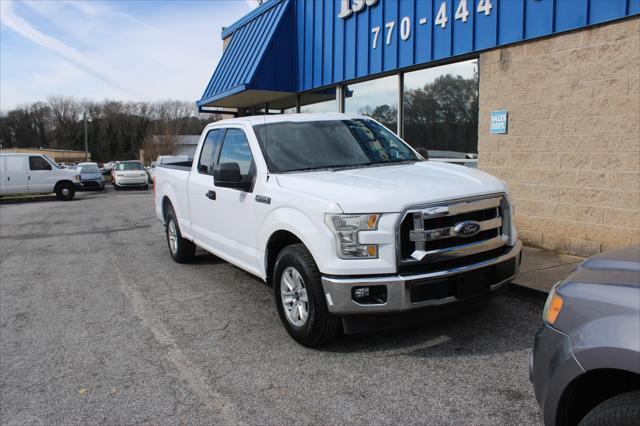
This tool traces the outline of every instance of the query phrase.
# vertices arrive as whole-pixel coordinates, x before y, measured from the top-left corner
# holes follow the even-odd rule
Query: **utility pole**
[[[84,115],[84,136],[85,156],[85,162],[88,162],[88,141],[87,122],[87,115],[85,110]]]

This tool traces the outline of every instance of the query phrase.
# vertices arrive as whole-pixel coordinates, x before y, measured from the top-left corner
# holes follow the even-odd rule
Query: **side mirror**
[[[243,180],[238,163],[219,163],[213,170],[214,184],[219,187],[232,188],[247,191],[252,184]]]

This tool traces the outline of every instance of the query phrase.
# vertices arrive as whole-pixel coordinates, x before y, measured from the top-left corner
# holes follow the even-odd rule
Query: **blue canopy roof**
[[[296,92],[297,83],[294,72],[296,60],[290,53],[295,51],[293,28],[294,18],[290,0],[271,0],[257,8],[251,13],[223,31],[222,35],[223,39],[230,38],[222,57],[197,105],[201,108],[205,106],[227,106],[254,105],[258,97],[264,102],[271,98],[276,99]]]

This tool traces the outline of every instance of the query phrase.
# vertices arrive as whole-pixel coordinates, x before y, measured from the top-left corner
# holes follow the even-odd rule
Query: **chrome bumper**
[[[339,315],[387,313],[402,312],[425,307],[447,304],[461,300],[454,296],[417,302],[411,302],[411,285],[413,281],[443,278],[452,276],[502,263],[518,257],[521,252],[522,244],[519,240],[509,251],[502,256],[481,262],[453,269],[413,275],[396,275],[379,277],[346,278],[322,276],[322,283],[328,308],[331,313]],[[386,286],[387,294],[387,299],[385,303],[369,304],[361,304],[353,300],[353,287],[366,287],[368,286]],[[491,291],[497,290],[509,282],[516,276],[519,264],[516,260],[515,267],[515,273],[511,276],[490,286]]]

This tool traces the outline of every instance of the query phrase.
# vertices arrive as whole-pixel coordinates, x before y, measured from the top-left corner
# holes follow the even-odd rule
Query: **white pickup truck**
[[[261,278],[274,289],[276,307],[286,331],[300,344],[312,347],[329,341],[342,329],[347,332],[418,320],[435,310],[451,310],[455,301],[460,305],[478,304],[506,286],[518,271],[521,248],[512,219],[512,209],[504,182],[481,171],[449,164],[424,160],[416,151],[376,121],[363,116],[343,114],[294,114],[246,117],[220,121],[204,128],[193,162],[157,166],[155,177],[155,204],[157,215],[165,226],[170,255],[180,264],[194,258],[196,245]]]

